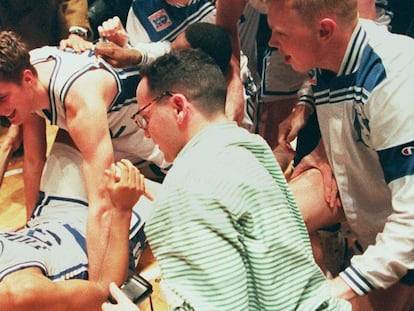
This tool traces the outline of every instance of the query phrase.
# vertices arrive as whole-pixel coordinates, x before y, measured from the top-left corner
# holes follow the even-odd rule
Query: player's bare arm
[[[102,260],[108,251],[107,247],[111,232],[111,202],[104,183],[104,171],[111,166],[114,160],[113,155],[113,150],[107,120],[107,108],[116,96],[117,88],[112,75],[105,70],[97,69],[86,73],[75,82],[69,91],[65,102],[68,131],[83,157],[83,170],[85,182],[89,198],[89,206],[87,232],[89,263],[89,276],[91,280],[97,280],[103,274],[102,267]],[[118,267],[120,271],[125,271],[122,267]]]
[[[23,133],[23,141],[25,153],[23,163],[23,174],[26,205],[26,220],[28,220],[31,216],[37,200],[40,186],[40,180],[43,168],[46,158],[47,143],[46,138],[46,124],[44,119],[36,115],[30,115],[22,125]]]
[[[226,101],[226,115],[230,120],[235,120],[240,124],[243,119],[244,113],[244,107],[243,86],[240,77],[240,44],[238,35],[237,24],[240,17],[246,5],[245,0],[218,0],[216,4],[217,11],[216,20],[216,24],[224,29],[229,33],[232,45],[232,49],[233,53],[228,74],[227,75],[228,95]]]

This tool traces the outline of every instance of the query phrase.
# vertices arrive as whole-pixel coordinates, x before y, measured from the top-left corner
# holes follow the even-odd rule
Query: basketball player
[[[88,258],[86,248],[86,227],[88,212],[87,193],[83,183],[82,164],[83,160],[80,152],[67,144],[55,142],[45,164],[41,182],[39,199],[32,217],[24,228],[15,232],[1,232],[0,237],[0,307],[1,311],[18,310],[86,310],[97,309],[106,297],[109,281],[122,282],[126,272],[120,264],[129,260],[129,271],[133,270],[144,244],[143,224],[145,220],[141,215],[145,215],[149,207],[149,201],[142,198],[132,212],[126,205],[119,215],[118,205],[111,208],[113,230],[118,230],[109,242],[107,256],[104,260],[103,273],[96,282],[85,282],[89,277]],[[114,183],[115,175],[111,170],[105,186],[109,192],[112,200],[117,200],[117,195],[126,195],[120,183]],[[117,164],[120,174],[127,174],[133,166],[129,161]],[[139,180],[144,177],[134,172],[133,177]],[[130,204],[137,200],[137,196],[130,196]],[[121,189],[117,191],[111,190],[115,184]]]
[[[138,129],[130,117],[136,109],[136,102],[134,94],[139,77],[136,70],[115,71],[106,63],[89,52],[77,54],[60,50],[56,47],[48,47],[32,50],[30,55],[22,42],[11,32],[0,32],[0,97],[1,101],[0,114],[8,117],[12,124],[23,124],[23,129],[25,154],[24,161],[24,178],[27,213],[29,219],[33,212],[39,191],[40,178],[46,155],[46,134],[45,118],[61,129],[57,136],[59,142],[66,135],[80,151],[83,160],[82,169],[89,202],[87,232],[89,264],[89,277],[93,280],[99,279],[103,272],[101,268],[107,249],[107,245],[112,233],[111,224],[105,216],[112,203],[104,186],[104,172],[116,159],[127,158],[138,164],[146,159],[162,166],[164,162],[163,155],[150,139],[145,138],[143,130]]]

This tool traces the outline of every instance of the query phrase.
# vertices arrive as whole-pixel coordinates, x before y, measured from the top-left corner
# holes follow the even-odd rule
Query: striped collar
[[[355,72],[359,69],[364,50],[368,42],[367,35],[365,31],[362,26],[361,22],[360,20],[355,28],[350,40],[337,76],[348,75]]]

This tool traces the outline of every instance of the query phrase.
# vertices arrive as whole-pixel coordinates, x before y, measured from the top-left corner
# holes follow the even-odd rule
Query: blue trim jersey
[[[171,42],[189,26],[198,22],[206,22],[215,24],[216,12],[215,1],[209,0],[191,0],[187,5],[172,5],[163,0],[135,0],[132,4],[127,18],[126,29],[130,37],[130,44],[141,53],[142,57],[140,65],[151,63],[157,58],[171,51]],[[245,114],[242,122],[242,126],[251,131],[255,131],[257,126],[257,89],[249,70],[247,57],[241,53],[241,79],[243,82],[245,91],[244,95],[245,101]]]
[[[41,48],[35,49],[30,52],[31,62],[34,66],[49,59],[54,59],[55,65],[50,80],[49,95],[50,107],[50,111],[37,111],[39,115],[49,120],[52,125],[56,125],[60,128],[67,130],[65,100],[69,90],[75,80],[87,71],[99,68],[103,68],[112,74],[118,90],[117,94],[110,105],[107,112],[109,128],[114,149],[115,160],[119,160],[126,157],[134,163],[138,163],[143,160],[147,160],[153,162],[159,166],[165,166],[164,158],[162,153],[152,140],[146,137],[144,131],[136,126],[134,121],[129,117],[137,111],[136,90],[137,86],[140,80],[139,70],[136,68],[116,69],[111,66],[102,59],[94,55],[90,50],[81,54],[75,53],[69,50],[61,50],[57,47],[46,46]]]
[[[215,23],[216,11],[215,6],[213,1],[205,0],[191,0],[187,6],[174,6],[169,4],[163,0],[155,0],[147,1],[137,0],[132,3],[127,19],[126,29],[130,37],[130,43],[135,49],[139,50],[142,56],[141,65],[149,63],[153,61],[158,57],[168,53],[170,49],[171,42],[190,25],[199,22]]]
[[[59,142],[55,142],[45,164],[40,187],[41,191],[38,202],[31,218],[23,229],[13,232],[0,232],[0,282],[8,275],[21,269],[36,267],[40,269],[46,277],[54,281],[73,279],[88,279],[88,261],[86,247],[86,226],[88,210],[87,196],[83,180],[82,169],[82,158],[80,153],[75,149]],[[129,267],[130,273],[134,270],[145,244],[145,236],[143,228],[147,212],[151,207],[146,205],[145,201],[140,200],[135,206],[131,217],[129,239]]]
[[[338,74],[322,70],[316,70],[313,87],[319,124],[327,155],[335,174],[348,223],[357,236],[364,249],[364,254],[352,258],[350,267],[340,274],[354,291],[362,295],[375,288],[387,288],[414,270],[414,126],[414,40],[408,37],[389,33],[386,27],[376,25],[370,21],[361,20],[355,30],[348,47]]]
[[[214,2],[207,0],[193,0],[184,6],[176,6],[168,4],[166,1],[154,0],[134,0],[131,7],[127,20],[127,30],[131,37],[131,42],[133,46],[135,42],[143,42],[172,41],[190,25],[202,21],[215,23],[215,7]]]

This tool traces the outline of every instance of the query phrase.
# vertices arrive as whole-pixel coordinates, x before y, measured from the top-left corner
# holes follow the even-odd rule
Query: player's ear
[[[22,82],[24,82],[30,84],[31,84],[34,78],[33,73],[30,69],[25,69],[22,73]]]
[[[329,18],[325,18],[319,21],[319,38],[322,40],[328,40],[331,38],[335,31],[337,27],[337,25],[335,21],[333,19]]]

